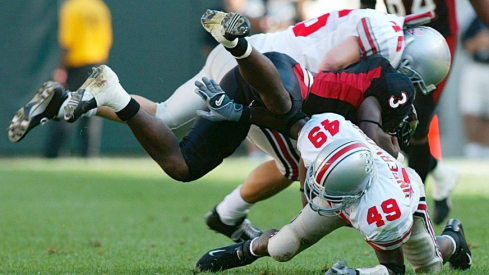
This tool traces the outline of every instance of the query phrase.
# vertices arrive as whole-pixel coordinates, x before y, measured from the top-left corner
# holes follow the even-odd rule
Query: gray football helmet
[[[373,162],[372,153],[366,145],[359,141],[352,139],[339,139],[325,146],[320,152],[313,163],[309,166],[305,182],[304,191],[307,200],[312,209],[323,216],[333,216],[338,214],[338,212],[347,208],[356,202],[367,190],[376,177],[376,171]],[[324,207],[316,204],[313,200],[316,196],[326,201],[329,207]]]
[[[414,86],[418,88],[424,95],[428,94],[435,89],[438,84],[446,77],[449,71],[451,63],[451,54],[445,38],[437,31],[430,27],[425,26],[411,27],[404,30],[405,48],[403,52],[398,70],[408,76],[411,80]]]

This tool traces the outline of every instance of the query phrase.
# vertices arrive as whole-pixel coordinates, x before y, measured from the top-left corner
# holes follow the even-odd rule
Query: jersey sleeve
[[[361,55],[364,57],[374,54],[379,54],[391,62],[394,67],[398,66],[401,59],[403,47],[404,47],[404,38],[402,28],[403,20],[402,22],[399,18],[397,22],[394,20],[389,21],[384,18],[378,18],[371,16],[373,17],[364,17],[357,23],[358,41],[361,51]]]

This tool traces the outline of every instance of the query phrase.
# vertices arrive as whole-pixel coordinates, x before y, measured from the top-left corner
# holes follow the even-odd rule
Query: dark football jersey
[[[409,0],[385,0],[385,5],[388,12],[400,16],[425,12],[432,11],[435,13],[435,17],[427,26],[432,27],[441,33],[445,37],[455,34],[458,28],[456,19],[455,2],[454,0],[427,0],[423,1]],[[376,0],[361,0],[361,2],[370,5],[375,5]]]
[[[409,79],[395,70],[386,59],[379,55],[372,55],[342,70],[331,72],[321,72],[315,75],[313,84],[309,94],[303,105],[303,112],[310,116],[321,113],[328,112],[333,112],[342,115],[347,119],[355,123],[357,122],[357,111],[364,99],[369,96],[373,96],[377,98],[381,105],[382,109],[382,118],[384,126],[389,127],[395,126],[386,124],[394,124],[398,123],[411,112],[411,104],[414,98],[414,89]]]

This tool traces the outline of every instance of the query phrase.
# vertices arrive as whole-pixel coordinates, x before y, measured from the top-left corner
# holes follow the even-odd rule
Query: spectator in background
[[[53,75],[54,80],[62,84],[70,91],[76,91],[83,83],[91,72],[92,67],[98,66],[107,62],[112,44],[112,26],[110,10],[102,0],[67,0],[62,4],[59,16],[59,43],[62,51],[59,64]],[[86,157],[93,157],[98,155],[100,150],[102,123],[101,119],[84,117],[74,125],[65,123],[52,123],[45,150],[45,156],[49,158],[58,157],[62,152],[70,147],[69,141],[70,133],[78,129],[75,133],[77,138],[81,156]]]
[[[461,41],[464,49],[471,58],[464,63],[461,75],[460,86],[460,106],[464,121],[467,143],[464,149],[465,156],[473,158],[489,158],[489,78],[487,77],[489,74],[489,30],[476,16],[467,29],[462,34]]]

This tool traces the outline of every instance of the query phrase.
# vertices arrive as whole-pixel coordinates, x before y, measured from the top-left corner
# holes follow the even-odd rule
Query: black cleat
[[[213,10],[208,9],[205,14],[201,18],[201,22],[204,28],[215,37],[220,35],[224,36],[227,40],[232,41],[237,38],[246,37],[250,32],[250,23],[246,17],[234,12],[227,13],[219,11]]]
[[[467,243],[462,225],[460,221],[456,219],[449,219],[444,228],[442,235],[446,235],[450,236],[455,240],[456,246],[456,250],[454,254],[449,258],[450,268],[453,269],[466,270],[470,268],[472,264],[471,252]]]
[[[245,217],[235,225],[227,225],[222,222],[219,215],[216,210],[216,206],[212,210],[207,213],[205,217],[205,221],[209,228],[228,237],[232,240],[237,243],[242,242],[256,238],[263,234],[262,230],[252,225],[250,221]]]
[[[247,241],[236,244],[214,249],[209,251],[202,256],[197,262],[195,266],[200,272],[216,272],[225,270],[237,267],[248,265],[252,263],[260,257],[251,255],[250,248],[251,240]]]
[[[59,83],[52,81],[48,81],[43,84],[36,93],[32,100],[17,111],[7,128],[9,140],[12,142],[18,142],[24,138],[28,132],[40,124],[42,125],[46,123],[50,120],[57,119],[60,108],[63,103],[68,97],[68,91]]]
[[[441,224],[448,216],[449,212],[450,212],[451,208],[450,198],[444,198],[446,199],[438,200],[434,200],[434,205],[432,219],[433,223],[437,225]]]

